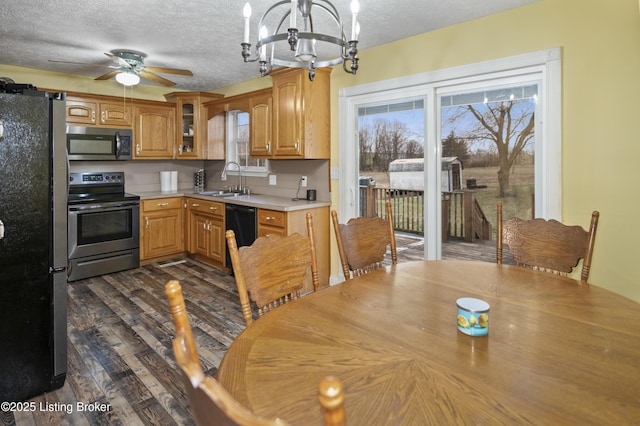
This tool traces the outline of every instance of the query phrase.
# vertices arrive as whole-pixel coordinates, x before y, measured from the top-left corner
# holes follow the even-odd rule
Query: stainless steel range
[[[68,219],[68,282],[104,274],[139,267],[139,196],[125,193],[124,188],[125,181],[124,172],[92,172],[88,173],[69,173]]]

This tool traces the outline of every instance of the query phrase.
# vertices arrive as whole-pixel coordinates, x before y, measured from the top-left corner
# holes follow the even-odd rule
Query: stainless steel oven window
[[[78,215],[77,228],[77,234],[78,244],[81,245],[131,238],[133,230],[132,221],[132,213],[131,209],[120,209],[116,210],[95,212],[86,212]]]
[[[139,247],[139,201],[131,204],[123,203],[110,203],[92,204],[70,205],[68,219],[68,251],[69,259],[75,259],[83,257],[131,249]]]

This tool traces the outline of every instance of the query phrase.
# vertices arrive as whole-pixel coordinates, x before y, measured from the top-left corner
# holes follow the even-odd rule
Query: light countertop
[[[294,200],[291,198],[279,196],[254,194],[248,195],[226,196],[222,197],[220,196],[202,195],[189,190],[177,190],[179,191],[165,192],[158,191],[154,192],[135,193],[143,200],[176,197],[188,197],[233,204],[279,211],[292,211],[316,208],[330,206],[330,201],[320,201]]]

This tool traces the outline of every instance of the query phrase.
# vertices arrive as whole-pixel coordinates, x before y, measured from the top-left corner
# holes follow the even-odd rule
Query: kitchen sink
[[[217,197],[222,197],[237,196],[238,194],[233,192],[229,192],[221,190],[216,190],[218,191],[209,191],[199,192],[198,195],[212,196]]]

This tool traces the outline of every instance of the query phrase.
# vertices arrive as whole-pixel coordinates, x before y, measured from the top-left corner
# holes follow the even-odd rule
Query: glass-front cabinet
[[[183,103],[181,106],[181,135],[178,135],[178,147],[179,153],[183,153],[187,155],[195,152],[194,135],[194,103]]]
[[[176,103],[176,159],[207,159],[207,120],[206,113],[203,103],[224,97],[218,94],[203,92],[175,92],[165,95],[166,100]]]

